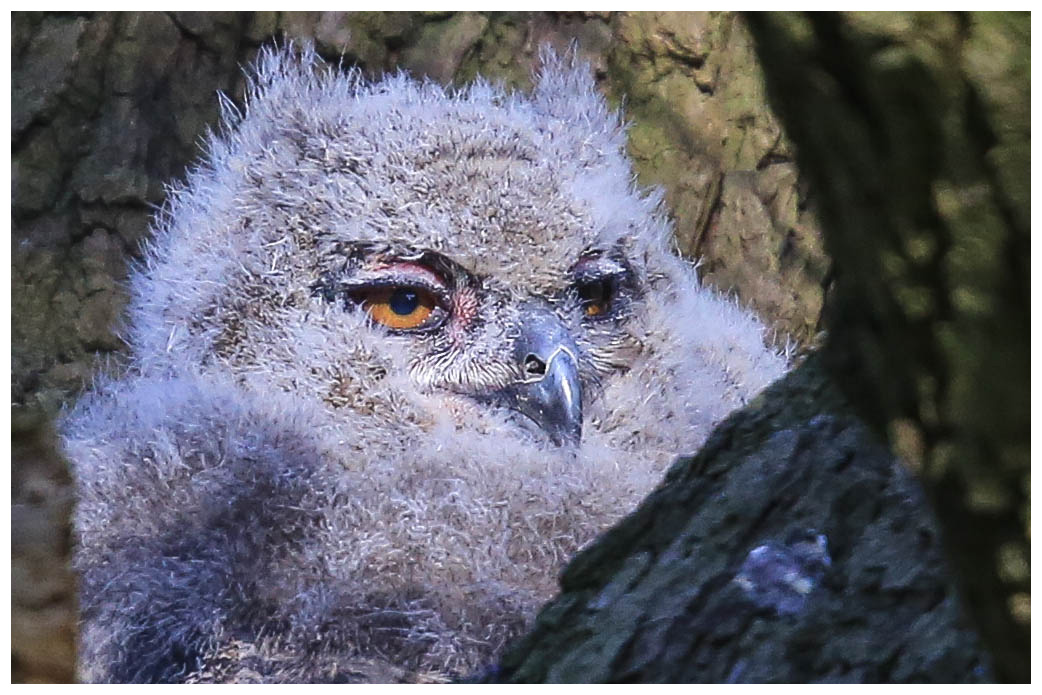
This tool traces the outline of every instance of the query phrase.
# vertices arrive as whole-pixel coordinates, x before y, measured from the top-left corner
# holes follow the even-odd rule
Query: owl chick
[[[532,94],[511,93],[480,80],[456,92],[400,74],[374,81],[324,65],[311,49],[263,50],[249,78],[244,110],[222,103],[222,127],[155,221],[145,262],[133,273],[127,331],[133,364],[118,378],[100,384],[65,417],[63,441],[77,481],[76,565],[82,577],[80,677],[89,681],[334,681],[435,679],[459,676],[490,662],[553,593],[556,573],[570,556],[651,491],[675,455],[696,450],[714,424],[781,374],[786,363],[763,343],[763,324],[736,304],[700,286],[693,268],[670,252],[671,232],[659,193],[637,189],[620,120],[597,93],[587,67],[546,52]]]

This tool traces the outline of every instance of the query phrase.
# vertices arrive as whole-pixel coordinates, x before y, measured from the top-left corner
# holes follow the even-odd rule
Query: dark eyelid
[[[573,280],[572,291],[577,292],[581,300],[584,292],[602,292],[604,298],[595,302],[601,306],[601,310],[584,316],[583,320],[593,322],[616,321],[625,316],[635,279],[631,268],[625,259],[610,256],[600,252],[592,252],[585,255],[570,269]],[[583,307],[590,302],[584,301]]]
[[[441,273],[418,260],[404,259],[399,259],[382,263],[381,265],[368,269],[368,273],[379,274],[399,274],[412,278],[419,278],[431,285],[444,287],[446,284]]]
[[[345,244],[338,252],[346,259],[339,269],[325,273],[311,287],[313,296],[320,296],[330,302],[347,300],[355,305],[364,300],[365,292],[387,288],[412,288],[428,293],[432,296],[443,319],[452,313],[453,293],[464,284],[471,285],[477,282],[464,268],[434,251],[394,248],[368,243]],[[431,330],[442,324],[443,320],[431,321]]]
[[[383,270],[364,272],[355,277],[343,280],[342,285],[349,294],[369,289],[397,287],[414,288],[428,292],[433,296],[445,307],[450,306],[451,296],[448,286],[443,283],[434,281],[425,273],[402,271],[393,267]]]
[[[603,257],[579,262],[573,269],[573,274],[577,283],[585,284],[610,280],[625,277],[629,271],[625,266],[608,258]]]

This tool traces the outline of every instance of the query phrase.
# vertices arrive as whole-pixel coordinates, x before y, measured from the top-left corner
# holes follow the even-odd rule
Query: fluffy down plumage
[[[694,269],[670,252],[671,233],[659,194],[636,188],[619,119],[598,94],[586,69],[548,55],[531,95],[508,93],[483,81],[456,92],[398,74],[375,82],[325,66],[310,50],[263,51],[250,81],[244,112],[225,102],[221,130],[155,222],[145,264],[134,273],[127,326],[133,365],[119,378],[98,385],[65,419],[63,440],[77,480],[77,566],[82,576],[81,678],[91,681],[331,681],[436,679],[464,674],[489,662],[552,593],[561,563],[650,492],[675,454],[694,451],[721,418],[782,373],[785,361],[763,344],[763,326],[740,306],[699,286]],[[484,397],[523,375],[509,348],[532,301],[548,308],[573,339],[585,401],[580,444],[559,446],[528,420]],[[379,325],[341,289],[354,264],[375,258],[416,259],[427,251],[451,260],[472,284],[439,331],[397,334]],[[573,268],[592,253],[612,258],[628,273],[612,315],[596,322],[575,309]]]

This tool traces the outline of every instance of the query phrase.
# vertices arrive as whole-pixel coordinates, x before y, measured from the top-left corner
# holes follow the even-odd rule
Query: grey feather
[[[322,64],[311,49],[262,51],[241,113],[228,106],[200,164],[171,193],[155,223],[146,262],[133,278],[128,324],[133,366],[83,399],[64,421],[64,444],[77,480],[77,566],[82,576],[81,677],[87,680],[432,680],[467,673],[488,662],[554,592],[554,577],[569,556],[629,510],[656,484],[675,455],[696,450],[716,423],[785,371],[785,361],[763,343],[764,326],[735,303],[699,286],[694,268],[670,252],[671,231],[659,192],[639,190],[625,151],[624,127],[596,91],[587,68],[547,53],[533,93],[524,96],[481,82],[455,92],[399,74],[373,82]],[[563,368],[581,389],[581,439],[564,445],[518,404],[520,384],[532,382],[518,342],[544,340],[530,328],[536,312],[556,327],[571,362],[541,364],[547,372]],[[399,270],[441,292],[436,321],[422,330],[389,331],[358,298]],[[592,313],[584,286],[612,295]]]

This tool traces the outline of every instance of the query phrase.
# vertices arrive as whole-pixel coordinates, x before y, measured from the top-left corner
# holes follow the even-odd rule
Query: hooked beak
[[[526,377],[524,381],[506,387],[501,393],[510,407],[531,419],[545,431],[557,445],[578,444],[582,433],[582,394],[577,353],[574,343],[561,322],[548,308],[532,307],[527,310],[521,334],[514,344],[514,355],[522,364]]]

